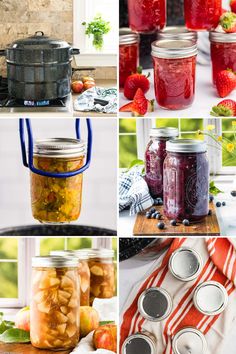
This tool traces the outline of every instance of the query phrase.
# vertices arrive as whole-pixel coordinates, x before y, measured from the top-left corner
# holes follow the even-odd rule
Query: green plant
[[[97,50],[101,50],[103,46],[103,36],[109,32],[111,28],[110,27],[110,22],[108,22],[102,19],[101,15],[97,14],[94,18],[90,23],[83,22],[82,25],[86,26],[86,30],[85,33],[90,37],[91,34],[93,37],[93,45]]]

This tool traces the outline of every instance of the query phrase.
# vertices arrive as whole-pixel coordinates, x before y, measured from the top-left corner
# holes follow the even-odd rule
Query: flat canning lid
[[[35,267],[54,267],[58,268],[69,267],[77,267],[79,262],[78,259],[79,258],[71,258],[73,257],[68,258],[59,256],[38,256],[32,258],[32,266]]]
[[[227,33],[222,30],[223,31],[212,31],[209,33],[209,37],[210,41],[214,42],[229,43],[235,43],[236,41],[236,33]]]
[[[133,32],[128,28],[120,28],[119,33],[119,45],[132,44],[138,43],[140,39],[140,37],[137,33]]]
[[[54,250],[50,252],[50,255],[53,256],[71,257],[75,257],[79,259],[80,260],[88,260],[88,252],[82,251],[84,250]]]
[[[178,129],[177,128],[169,127],[161,127],[159,128],[154,128],[150,129],[150,137],[161,137],[165,138],[178,137],[179,133]]]
[[[94,249],[88,249],[88,253],[89,259],[98,258],[113,258],[114,256],[114,250],[110,249],[100,248],[102,249],[98,249],[92,248]]]
[[[189,139],[176,139],[174,140],[167,141],[166,146],[166,150],[169,152],[190,153],[202,153],[207,151],[207,146],[205,142],[199,140]]]
[[[74,139],[70,138],[48,138],[50,139],[37,140],[35,141],[34,146],[34,155],[38,156],[51,157],[75,157],[84,156],[85,154],[85,144],[83,140]]]
[[[189,354],[187,353],[196,354],[206,354],[207,352],[207,343],[204,335],[198,330],[194,328],[190,327],[187,327],[182,329],[178,332],[175,335],[172,342],[172,347],[174,354]]]
[[[139,332],[128,337],[123,343],[121,353],[124,354],[136,354],[140,353],[145,354],[155,354],[156,352],[156,346],[152,339],[148,336]]]
[[[186,58],[191,57],[197,55],[198,50],[197,49],[197,44],[194,42],[190,40],[173,40],[165,39],[163,40],[158,40],[153,42],[152,45],[152,56],[155,57],[166,59],[171,59]]]
[[[158,35],[158,39],[177,39],[190,40],[197,41],[198,37],[198,36],[197,32],[188,30],[185,26],[168,26],[158,32],[157,37]]]

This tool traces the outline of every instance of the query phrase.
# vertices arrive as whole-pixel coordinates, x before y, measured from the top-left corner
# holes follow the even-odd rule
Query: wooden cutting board
[[[202,221],[197,223],[193,223],[188,226],[185,226],[181,224],[177,224],[177,226],[171,226],[169,221],[164,215],[163,210],[163,206],[157,206],[155,207],[158,212],[159,210],[162,216],[163,214],[162,220],[165,224],[165,229],[163,230],[158,229],[157,225],[160,220],[152,219],[147,219],[145,216],[146,213],[150,208],[143,212],[139,213],[137,215],[133,231],[133,236],[184,236],[220,236],[220,230],[217,218],[214,204],[210,203],[209,207],[212,211],[212,215],[207,217]]]
[[[53,352],[54,351],[46,350],[42,350],[34,348],[31,344],[11,344],[1,343],[0,341],[0,353],[3,354],[52,354]],[[57,353],[63,354],[67,354],[71,353],[71,350],[67,351],[61,351]]]

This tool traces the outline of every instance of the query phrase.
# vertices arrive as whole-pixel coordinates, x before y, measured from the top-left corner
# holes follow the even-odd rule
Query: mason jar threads
[[[119,32],[119,87],[123,89],[127,77],[133,73],[136,73],[139,62],[139,35],[133,32],[128,28],[121,28]]]
[[[156,32],[165,27],[166,21],[166,0],[128,0],[128,6],[129,26],[134,32],[143,33],[151,33]]]
[[[77,220],[80,214],[82,197],[82,183],[83,177],[82,173],[76,175],[72,177],[59,178],[47,177],[31,172],[31,195],[32,213],[34,218],[43,223],[68,223]],[[36,168],[46,172],[61,173],[75,171],[84,166],[85,150],[85,144],[82,140],[62,138],[52,138],[54,139],[37,140],[34,145],[34,156],[33,161]]]
[[[204,30],[209,31],[217,27],[219,23],[220,17],[222,13],[222,0],[195,0],[197,1],[189,0],[184,0],[184,7],[185,23],[187,28],[191,30],[199,31]]]
[[[122,346],[121,353],[122,354],[156,354],[157,350],[156,339],[153,334],[150,333],[146,331],[136,333],[127,337]]]
[[[115,272],[113,260],[114,256],[114,251],[107,249],[90,249],[89,252],[89,265],[91,277],[90,284],[90,304],[92,304],[95,298],[113,298],[115,291]]]
[[[172,341],[172,345],[173,353],[176,354],[185,354],[189,353],[194,354],[207,354],[208,352],[208,348],[206,339],[202,332],[195,328],[191,327],[185,327],[176,333]]]
[[[154,128],[150,129],[150,139],[146,148],[145,155],[145,179],[149,188],[149,192],[153,198],[163,197],[163,166],[164,160],[166,156],[166,142],[171,139],[178,137],[179,132],[177,128],[167,127],[168,128],[162,127],[164,128]]]
[[[190,106],[193,102],[195,94],[195,80],[196,66],[197,44],[187,40],[160,40],[152,43],[152,53],[154,69],[154,80],[155,94],[157,102],[162,108],[166,109],[175,110],[184,109]]]
[[[236,33],[229,33],[213,31],[209,35],[211,46],[211,53],[212,69],[213,83],[215,84],[218,73],[223,70],[230,69],[235,72],[236,70]]]
[[[209,165],[206,154],[207,148],[205,142],[199,140],[185,139],[175,139],[167,142],[166,146],[167,154],[164,164],[164,185],[163,189],[164,199],[164,214],[170,219],[174,219],[181,222],[185,219],[192,221],[199,221],[208,215],[209,207]]]
[[[79,340],[79,311],[80,303],[78,273],[78,262],[77,258],[73,258],[53,257],[50,256],[46,257],[34,257],[32,260],[33,271],[32,276],[32,286],[30,312],[30,324],[31,322],[30,334],[31,342],[34,347],[42,349],[59,350],[67,350],[75,347]]]
[[[196,31],[192,31],[188,30],[185,26],[168,26],[166,27],[157,33],[157,39],[160,40],[164,39],[167,40],[190,40],[194,42],[197,42],[198,38],[198,35]]]

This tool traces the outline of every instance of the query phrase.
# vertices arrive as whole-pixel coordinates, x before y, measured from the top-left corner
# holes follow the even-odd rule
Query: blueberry
[[[162,198],[156,198],[154,201],[154,205],[163,205],[163,203]]]
[[[216,204],[216,207],[221,207],[221,202],[218,201]]]
[[[153,206],[150,210],[151,213],[155,213],[156,211],[156,210]]]
[[[176,226],[177,225],[177,221],[174,219],[170,221],[171,226]]]
[[[209,210],[208,212],[208,216],[211,216],[212,214],[212,210]]]
[[[154,205],[157,206],[158,206],[158,199],[154,199]]]
[[[222,202],[222,206],[226,206],[226,202]]]
[[[156,212],[155,212],[151,214],[151,218],[154,219],[156,218]]]
[[[151,218],[151,213],[149,212],[146,213],[146,218],[149,219]]]
[[[189,226],[190,224],[189,220],[188,219],[184,219],[182,222],[183,225],[185,226]]]
[[[156,219],[160,220],[162,218],[161,214],[157,214],[156,217]]]
[[[236,197],[236,190],[232,191],[231,190],[231,195],[234,197]]]
[[[157,225],[157,227],[161,230],[162,230],[166,227],[165,226],[164,222],[159,222]]]
[[[212,202],[214,200],[214,196],[213,195],[209,195],[209,202]]]
[[[161,198],[158,203],[158,205],[162,206],[163,204],[163,202]]]

